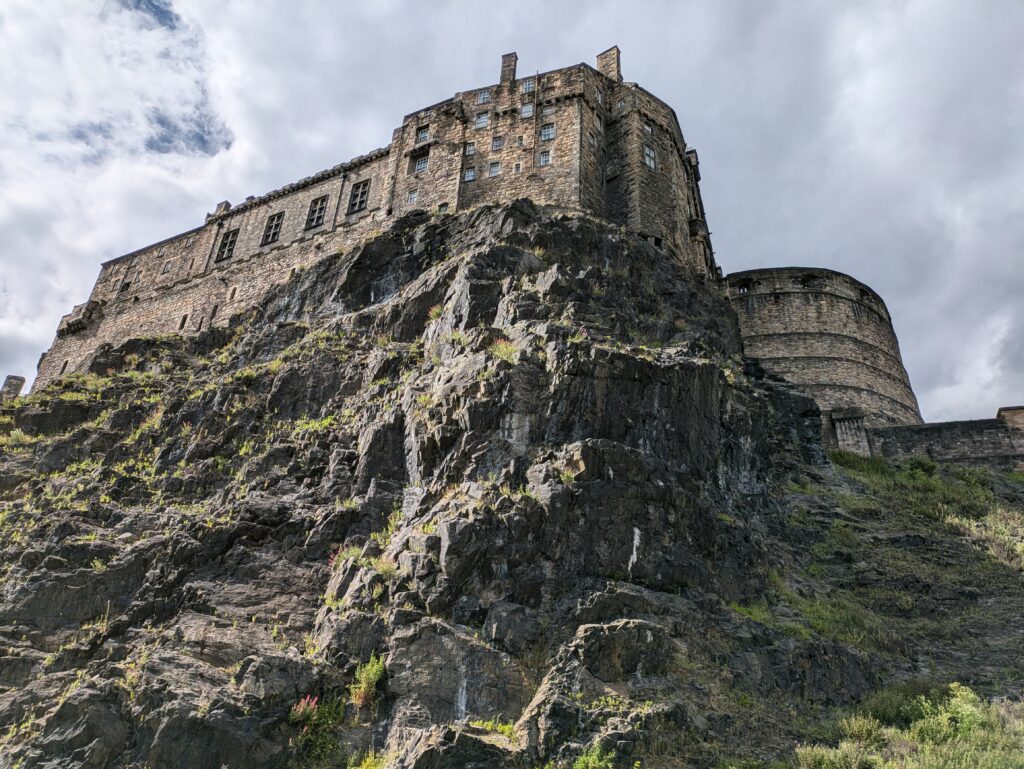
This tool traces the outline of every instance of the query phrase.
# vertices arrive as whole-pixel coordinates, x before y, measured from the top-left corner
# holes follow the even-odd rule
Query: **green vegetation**
[[[587,749],[576,758],[572,765],[572,769],[614,769],[616,755],[612,752],[605,752],[599,746],[595,745]]]
[[[488,349],[491,355],[512,364],[516,363],[519,353],[519,347],[509,340],[503,338],[492,343]]]
[[[470,726],[489,732],[500,734],[510,741],[514,741],[516,737],[515,725],[511,721],[505,722],[498,718],[487,720],[472,720],[469,722]]]
[[[796,750],[792,766],[797,769],[1020,769],[1024,764],[1024,705],[1017,703],[985,704],[970,688],[954,683],[944,688],[911,698],[897,694],[866,702],[862,713],[845,718],[840,725],[842,738],[837,747],[803,746]]]
[[[368,661],[357,666],[354,683],[349,686],[349,700],[359,710],[373,705],[375,701],[377,685],[384,676],[385,667],[383,658],[373,653]]]
[[[350,757],[346,764],[346,769],[385,769],[388,754],[376,752],[372,750],[360,756],[356,756]]]
[[[292,437],[297,438],[304,437],[311,434],[317,434],[327,432],[336,425],[337,419],[335,415],[331,414],[319,419],[304,418],[297,420],[294,425],[292,432]]]
[[[342,749],[335,734],[336,730],[344,723],[345,709],[345,702],[339,698],[330,698],[320,702],[318,697],[307,696],[293,706],[289,714],[289,722],[300,729],[299,734],[292,740],[293,758],[291,766],[306,769],[318,769],[337,766],[343,757]]]
[[[5,435],[0,435],[0,450],[5,449],[9,449],[15,451],[26,449],[41,440],[39,437],[30,435],[19,429],[15,428],[10,432]]]
[[[863,484],[888,506],[909,514],[941,521],[952,515],[974,519],[982,517],[994,507],[995,499],[988,485],[986,472],[972,468],[954,467],[942,475],[933,461],[923,457],[915,457],[904,463],[903,469],[896,469],[881,457],[864,457],[845,451],[830,452],[831,460],[852,478]]]

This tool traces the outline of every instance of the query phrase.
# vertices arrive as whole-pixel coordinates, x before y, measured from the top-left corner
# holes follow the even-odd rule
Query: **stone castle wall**
[[[731,274],[725,279],[727,293],[738,316],[746,356],[757,359],[766,370],[800,387],[814,398],[823,412],[825,438],[837,438],[831,413],[859,412],[867,427],[922,423],[918,405],[903,363],[891,319],[882,299],[871,289],[848,276],[830,270],[802,268],[758,269]]]
[[[197,332],[257,302],[270,286],[287,280],[293,271],[337,250],[347,250],[388,226],[392,219],[414,210],[455,211],[528,197],[538,203],[582,209],[619,224],[675,254],[684,265],[709,278],[717,277],[699,190],[696,154],[687,148],[673,109],[637,86],[622,81],[617,47],[599,55],[596,69],[585,64],[517,78],[515,53],[503,56],[500,83],[455,94],[453,98],[406,115],[388,146],[237,206],[221,203],[203,226],[105,263],[89,299],[63,318],[51,348],[40,361],[36,382],[41,386],[63,374],[84,370],[97,348],[136,336]],[[324,197],[323,220],[307,227],[312,203]],[[279,236],[268,244],[264,238],[271,216],[281,216]],[[231,237],[237,238],[231,256],[220,259],[222,246]],[[353,206],[361,187],[369,184],[364,203]]]
[[[869,428],[865,431],[869,454],[889,458],[905,458],[913,456],[926,456],[938,462],[953,462],[984,466],[997,470],[1024,470],[1024,430],[1001,416],[994,419],[960,421],[882,428]]]

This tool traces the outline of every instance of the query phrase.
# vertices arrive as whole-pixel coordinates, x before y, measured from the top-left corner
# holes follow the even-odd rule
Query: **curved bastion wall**
[[[746,357],[757,359],[766,371],[781,377],[813,396],[823,413],[823,427],[826,438],[843,445],[842,422],[853,418],[869,427],[922,424],[919,408],[900,354],[898,341],[885,303],[872,289],[847,275],[827,269],[786,267],[751,270],[729,274],[725,279],[726,291],[738,316]]]

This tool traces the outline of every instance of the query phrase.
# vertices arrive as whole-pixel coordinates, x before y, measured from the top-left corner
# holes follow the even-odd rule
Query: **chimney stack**
[[[620,63],[620,50],[616,45],[597,55],[596,64],[597,70],[608,77],[617,82],[622,82],[622,77]]]
[[[500,83],[503,85],[515,81],[516,77],[517,64],[518,58],[517,53],[513,52],[502,56],[501,66]]]

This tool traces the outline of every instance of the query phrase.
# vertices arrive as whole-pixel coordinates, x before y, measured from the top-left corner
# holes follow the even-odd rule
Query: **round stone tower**
[[[923,421],[903,362],[887,308],[880,296],[867,286],[845,274],[825,269],[788,267],[742,271],[725,277],[726,291],[738,316],[746,356],[758,360],[766,371],[782,377],[814,398],[823,413],[823,427],[827,442],[844,446],[844,428],[919,424]]]

